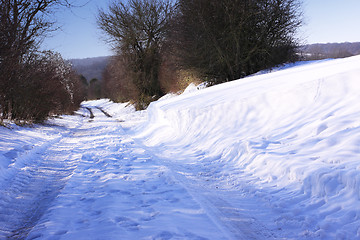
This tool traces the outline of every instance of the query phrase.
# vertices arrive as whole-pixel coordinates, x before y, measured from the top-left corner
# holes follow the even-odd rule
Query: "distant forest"
[[[337,43],[315,44],[311,44],[303,46],[298,50],[303,56],[303,60],[317,60],[329,58],[340,58],[352,56],[360,54],[360,42],[352,43]],[[103,72],[108,64],[111,57],[109,56],[102,57],[98,57],[81,59],[73,59],[69,60],[73,66],[77,73],[83,75],[89,83],[90,80],[95,78],[101,81]]]
[[[77,72],[79,74],[84,76],[87,80],[89,83],[92,79],[96,79],[101,80],[102,78],[102,74],[109,61],[110,57],[106,56],[102,57],[98,57],[81,59],[71,59],[69,60],[73,67]]]

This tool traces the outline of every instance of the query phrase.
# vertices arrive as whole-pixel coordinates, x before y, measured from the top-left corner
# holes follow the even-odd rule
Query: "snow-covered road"
[[[200,195],[194,185],[175,175],[175,171],[159,159],[155,159],[143,148],[126,135],[117,119],[108,117],[93,105],[91,109],[95,117],[90,119],[89,112],[84,108],[79,112],[84,116],[65,116],[54,121],[57,125],[50,126],[61,132],[51,140],[34,147],[28,147],[28,150],[16,155],[17,161],[7,172],[0,191],[0,238],[21,239],[239,239],[240,230],[250,229],[243,226],[239,229],[234,225],[232,217],[237,214],[229,204],[222,199],[210,197],[209,192]],[[254,221],[250,218],[242,216],[246,223]],[[215,204],[222,207],[215,209]],[[230,231],[226,226],[231,226]]]
[[[72,135],[76,128],[65,131],[63,135],[52,140],[50,144],[47,141],[40,146],[26,153],[25,156],[20,156],[24,162],[20,166],[16,166],[13,173],[6,179],[2,182],[0,192],[0,237],[6,237],[17,239],[22,239],[26,237],[30,230],[34,227],[64,186],[76,167],[78,157],[74,154],[76,146],[71,143]]]

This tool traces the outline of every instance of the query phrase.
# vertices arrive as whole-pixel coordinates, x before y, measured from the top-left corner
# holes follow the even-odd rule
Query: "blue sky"
[[[308,43],[317,43],[340,42],[360,42],[360,31],[359,27],[360,19],[360,0],[304,0],[304,4],[305,26],[302,28],[303,34]]]
[[[41,48],[52,50],[61,53],[62,56],[67,59],[74,58],[82,58],[102,56],[107,56],[112,54],[110,46],[104,42],[105,37],[96,25],[96,18],[99,8],[103,8],[106,9],[109,4],[110,0],[77,0],[75,2],[76,6],[71,9],[61,9],[57,11],[54,17],[56,20],[60,28],[58,31],[51,33],[51,36],[47,37],[43,43]]]
[[[65,59],[73,58],[83,58],[112,55],[110,46],[104,42],[104,36],[97,27],[96,22],[96,16],[99,8],[106,8],[109,4],[110,0],[77,0],[75,4],[80,5],[87,3],[84,7],[77,7],[70,9],[61,9],[54,15],[62,29],[52,33],[53,36],[46,39],[43,44],[42,48],[60,52]],[[304,43],[350,42],[360,42],[360,32],[359,28],[360,18],[360,0],[304,0],[303,11],[304,11],[305,23],[301,30],[300,35]]]

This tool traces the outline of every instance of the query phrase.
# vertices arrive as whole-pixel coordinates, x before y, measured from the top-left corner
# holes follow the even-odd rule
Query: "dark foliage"
[[[251,74],[265,68],[271,67],[286,62],[294,60],[296,47],[295,33],[301,23],[300,4],[298,0],[186,0],[179,0],[179,6],[177,18],[174,25],[174,30],[172,38],[174,42],[183,67],[192,68],[209,77],[209,81],[216,83],[232,80]]]
[[[87,98],[90,100],[100,99],[102,95],[101,92],[101,88],[100,81],[96,78],[94,78],[90,80],[88,89],[88,93]]]

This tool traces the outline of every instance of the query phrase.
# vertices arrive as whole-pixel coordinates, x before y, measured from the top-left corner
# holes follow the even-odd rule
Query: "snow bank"
[[[191,162],[201,162],[210,169],[220,183],[227,187],[244,189],[249,185],[268,190],[269,205],[280,213],[280,218],[274,220],[279,226],[291,222],[300,222],[294,228],[303,229],[302,235],[295,237],[344,238],[349,239],[360,238],[360,113],[359,109],[360,95],[360,55],[351,58],[312,63],[262,75],[258,75],[152,103],[148,109],[148,122],[128,132],[164,159],[176,159]]]

